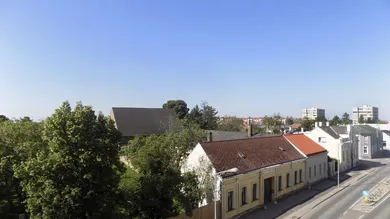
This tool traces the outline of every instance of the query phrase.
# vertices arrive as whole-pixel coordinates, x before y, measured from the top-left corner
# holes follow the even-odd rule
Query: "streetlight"
[[[213,190],[214,194],[214,219],[217,219],[216,207],[217,199],[217,190],[216,192],[217,177],[221,175],[222,174],[227,173],[231,173],[238,172],[238,168],[232,168],[230,169],[216,173],[215,175],[215,179],[214,186],[213,185],[214,191]],[[221,199],[221,203],[222,205],[222,201]]]

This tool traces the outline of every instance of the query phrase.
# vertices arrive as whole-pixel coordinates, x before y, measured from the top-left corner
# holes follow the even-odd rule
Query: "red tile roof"
[[[208,142],[200,143],[210,159],[217,172],[224,171],[233,168],[238,168],[238,173],[245,172],[265,167],[288,162],[304,158],[304,156],[297,150],[282,136],[273,136],[269,137],[264,137],[245,139],[222,141]],[[238,154],[242,153],[242,157]]]
[[[308,156],[311,155],[317,154],[322,152],[326,152],[327,150],[309,138],[303,134],[286,134],[288,135],[284,135],[288,141],[289,141],[303,153]]]

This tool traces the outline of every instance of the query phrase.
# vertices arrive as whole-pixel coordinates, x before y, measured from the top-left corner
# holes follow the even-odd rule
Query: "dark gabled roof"
[[[221,172],[233,168],[238,168],[237,174],[265,167],[305,158],[298,150],[297,150],[282,136],[272,136],[268,137],[249,138],[245,139],[224,141],[208,142],[201,143],[202,146],[217,172]]]
[[[301,128],[302,125],[297,123],[295,123],[290,126],[292,129],[297,129]]]
[[[212,141],[220,141],[229,140],[244,139],[249,137],[247,132],[235,132],[225,131],[211,130],[207,130],[207,133],[211,133],[212,135]],[[255,134],[250,137],[252,138],[256,137],[271,136],[276,136],[273,134]]]
[[[377,129],[372,127],[368,125],[356,125],[352,126],[353,128],[353,133],[356,134],[368,135],[377,134],[378,130]]]
[[[331,126],[336,133],[340,135],[341,134],[348,134],[347,126]]]
[[[320,126],[322,127],[318,127],[320,128],[330,135],[331,136],[336,139],[339,139],[340,138],[339,134],[338,134],[329,126]]]
[[[390,135],[390,131],[388,130],[382,130],[382,132],[388,135],[389,137]]]
[[[177,116],[173,109],[155,108],[129,108],[113,107],[111,115],[116,124],[117,128],[122,134],[124,136],[146,136],[154,134],[163,134],[167,131],[169,126],[177,117]]]

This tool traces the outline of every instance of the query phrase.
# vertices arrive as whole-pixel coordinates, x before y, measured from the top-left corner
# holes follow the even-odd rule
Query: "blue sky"
[[[300,116],[301,108],[316,106],[326,109],[328,117],[345,112],[351,113],[353,106],[368,104],[378,106],[381,119],[390,119],[390,0],[368,1],[347,0],[251,1],[184,1],[180,0],[154,1],[137,0],[125,1],[75,1],[0,1],[0,113],[12,117],[29,116],[33,118],[43,118],[50,115],[63,101],[68,100],[73,104],[80,100],[85,104],[94,106],[94,110],[109,113],[111,106],[160,107],[168,99],[184,99],[191,108],[202,101],[207,101],[219,111],[220,115],[257,116],[279,112],[283,115]]]

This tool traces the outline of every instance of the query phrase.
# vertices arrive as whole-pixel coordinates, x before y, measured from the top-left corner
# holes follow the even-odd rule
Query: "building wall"
[[[321,153],[309,156],[308,157],[306,161],[305,180],[306,184],[312,184],[319,181],[324,179],[327,178],[328,174],[328,160],[327,156],[328,152],[324,152],[322,153]],[[314,174],[314,169],[316,169],[316,174]]]
[[[305,118],[306,117],[313,120],[317,118],[318,117],[323,117],[321,116],[325,117],[325,111],[324,109],[314,108],[306,108],[308,109],[303,109],[302,112],[302,118]]]
[[[268,178],[273,178],[272,185],[273,189],[272,200],[276,200],[286,195],[303,187],[305,183],[304,181],[305,167],[305,160],[303,159],[298,161],[277,165],[250,172],[246,174],[242,174],[229,178],[224,179],[222,183],[222,219],[231,218],[244,213],[245,212],[260,206],[264,205],[264,180]],[[228,193],[233,191],[233,210],[228,211]],[[241,205],[242,202],[241,193],[243,187],[247,188],[246,198],[247,196],[247,204]],[[299,181],[299,170],[302,170],[302,182],[294,183],[294,172],[297,171],[297,176]],[[257,199],[253,201],[252,190],[254,183],[257,187]],[[286,188],[286,178],[288,172],[290,175],[290,187]],[[282,189],[279,191],[278,187],[279,183],[278,176],[282,176]]]
[[[377,121],[379,118],[379,111],[377,107],[373,107],[368,105],[364,105],[360,107],[354,107],[353,110],[352,117],[353,123],[358,123],[360,116],[363,116],[364,119],[368,119],[369,118],[375,121]]]
[[[195,171],[198,175],[201,186],[209,186],[206,184],[211,183],[212,188],[215,190],[206,192],[206,196],[199,204],[199,206],[204,206],[210,203],[215,199],[220,200],[219,194],[221,188],[218,186],[222,180],[220,177],[215,177],[216,172],[214,167],[212,167],[212,163],[200,144],[198,143],[191,152],[187,158],[185,164],[181,169],[182,172]]]
[[[357,135],[359,148],[359,158],[369,159],[376,158],[378,154],[382,149],[383,143],[383,136],[381,132],[376,133],[378,134],[366,135]],[[365,147],[367,147],[367,149],[365,154],[365,152]]]
[[[304,134],[314,141],[319,144],[323,147],[328,151],[328,156],[332,157],[330,158],[335,158],[340,160],[340,171],[345,171],[351,168],[352,166],[352,160],[350,157],[353,151],[352,150],[352,143],[348,143],[348,140],[343,140],[346,142],[342,142],[342,140],[333,138],[333,137],[328,134],[320,128],[316,127],[316,128],[309,132],[305,132]],[[325,137],[325,141],[319,141],[319,138],[324,139]]]
[[[382,146],[383,144],[383,148],[390,149],[390,136],[385,133],[383,133],[383,141]]]

